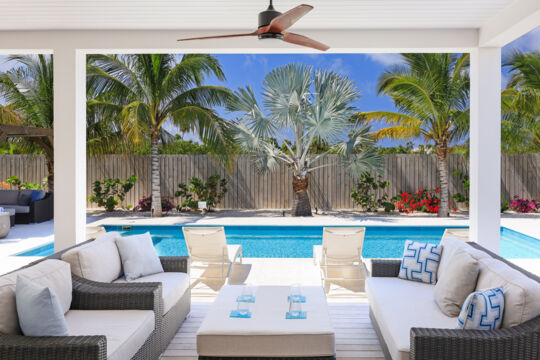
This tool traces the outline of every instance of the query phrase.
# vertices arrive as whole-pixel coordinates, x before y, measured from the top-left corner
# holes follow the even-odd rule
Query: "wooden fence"
[[[162,195],[173,196],[178,184],[194,176],[206,179],[209,175],[217,173],[229,179],[228,192],[220,207],[238,209],[269,208],[288,208],[292,206],[293,197],[290,168],[282,164],[277,171],[265,174],[257,174],[249,156],[241,156],[234,161],[232,173],[216,165],[208,155],[162,155],[160,159],[161,163],[161,183]],[[117,178],[124,179],[133,174],[138,175],[138,181],[127,197],[125,204],[136,205],[139,199],[150,194],[150,157],[145,155],[109,155],[101,157],[88,156],[87,167],[87,190],[90,195],[93,181],[106,178]],[[403,191],[412,192],[422,188],[433,188],[438,186],[435,155],[399,154],[401,155],[386,155],[383,177],[391,183],[387,191],[390,197]],[[336,156],[331,155],[322,159],[322,164],[330,165],[314,172],[311,177],[309,191],[313,206],[322,209],[345,209],[354,208],[349,193],[355,182],[347,174]],[[527,198],[540,198],[540,154],[521,154],[519,155],[503,155],[501,167],[501,192],[507,200],[516,195]],[[12,175],[18,175],[23,181],[40,182],[47,174],[44,157],[23,155],[0,155],[0,182]],[[450,194],[464,190],[458,178],[451,173],[457,168],[468,173],[468,163],[461,155],[450,155],[448,160],[450,173]]]

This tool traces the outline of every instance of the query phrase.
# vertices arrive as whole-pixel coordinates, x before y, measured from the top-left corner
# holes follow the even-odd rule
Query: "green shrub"
[[[24,189],[40,190],[44,187],[46,186],[46,181],[43,186],[37,183],[27,182],[22,182],[20,178],[15,175],[8,178],[7,178],[6,182],[12,186],[18,188],[19,190]]]
[[[470,184],[469,175],[465,174],[459,170],[456,170],[452,173],[457,176],[464,186],[465,194],[460,193],[456,193],[451,196],[455,201],[457,203],[468,203],[469,201],[469,194]]]
[[[383,207],[385,212],[389,212],[395,209],[395,205],[390,201],[388,201],[388,195],[384,191],[389,185],[389,181],[383,181],[381,175],[378,175],[376,179],[368,172],[363,172],[356,186],[356,188],[352,188],[350,193],[354,204],[360,206],[361,210],[369,212],[377,212],[378,208]],[[377,198],[377,192],[379,189],[383,191],[383,195]]]
[[[227,191],[226,186],[228,182],[226,179],[217,174],[213,174],[208,179],[206,183],[202,180],[196,177],[192,177],[189,184],[180,183],[178,186],[179,190],[175,192],[175,196],[184,198],[183,203],[177,208],[180,212],[183,208],[198,209],[198,201],[206,201],[208,210],[210,210],[218,204],[220,203]]]
[[[93,182],[93,194],[89,197],[89,201],[105,208],[105,210],[109,212],[113,211],[120,201],[124,201],[126,194],[133,188],[138,176],[132,175],[124,181],[120,181],[118,178],[112,179],[106,179]]]

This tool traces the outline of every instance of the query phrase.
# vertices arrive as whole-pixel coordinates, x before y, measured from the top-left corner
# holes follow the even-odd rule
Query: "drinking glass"
[[[302,297],[301,288],[300,284],[292,284],[290,288],[289,300],[294,303],[296,302],[300,302],[302,301]]]
[[[242,291],[240,297],[239,296],[239,301],[244,302],[252,302],[253,296],[253,289],[251,285],[247,284],[246,285],[242,287]]]
[[[249,314],[250,310],[250,302],[240,301],[238,301],[237,304],[237,313],[242,316],[246,316]]]
[[[300,302],[290,301],[289,304],[289,315],[292,317],[300,317],[302,313],[302,309],[301,304]]]

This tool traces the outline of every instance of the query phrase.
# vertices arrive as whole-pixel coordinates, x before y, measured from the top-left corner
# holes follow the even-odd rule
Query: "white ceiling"
[[[257,25],[257,14],[266,8],[268,1],[262,0],[0,0],[0,30],[91,29],[189,29],[255,29]],[[315,9],[294,25],[294,29],[347,29],[384,28],[392,29],[411,28],[479,28],[483,23],[509,6],[515,0],[274,0],[275,9],[283,12],[303,2],[313,5]]]

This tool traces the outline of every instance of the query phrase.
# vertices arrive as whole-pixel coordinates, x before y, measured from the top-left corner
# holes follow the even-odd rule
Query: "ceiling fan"
[[[314,6],[302,4],[284,13],[277,11],[273,6],[273,1],[271,0],[267,10],[259,13],[258,18],[259,25],[257,30],[251,33],[220,35],[179,39],[178,41],[198,40],[209,39],[237,37],[250,36],[258,36],[259,39],[279,39],[291,43],[324,51],[328,50],[329,46],[309,38],[305,36],[285,31],[310,11],[313,9]]]

